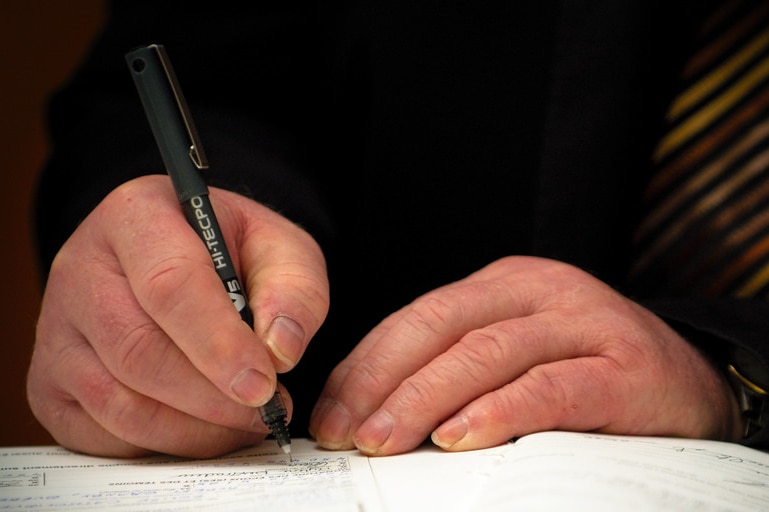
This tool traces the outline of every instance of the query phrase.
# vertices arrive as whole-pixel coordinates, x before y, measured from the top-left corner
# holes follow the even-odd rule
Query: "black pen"
[[[253,329],[253,316],[248,304],[245,292],[236,273],[208,196],[208,188],[200,170],[208,168],[208,163],[176,76],[163,46],[155,44],[129,51],[125,57],[165,165],[188,222],[200,237],[210,253],[214,266],[242,319]],[[259,408],[262,419],[269,427],[280,448],[291,457],[290,439],[286,423],[287,411],[277,390],[271,400]]]

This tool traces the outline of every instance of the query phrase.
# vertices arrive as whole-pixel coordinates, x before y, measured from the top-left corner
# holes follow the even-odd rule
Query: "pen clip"
[[[195,166],[199,169],[208,169],[208,161],[204,151],[190,112],[173,68],[163,45],[151,45],[155,50],[166,75],[190,140],[189,156]]]

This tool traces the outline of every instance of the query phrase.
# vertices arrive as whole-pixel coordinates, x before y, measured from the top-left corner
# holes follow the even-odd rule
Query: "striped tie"
[[[636,258],[630,277],[641,291],[672,295],[689,294],[704,296],[732,295],[769,297],[769,2],[746,0],[730,3],[709,19],[703,30],[704,45],[683,72],[684,87],[667,112],[669,129],[653,155],[655,170],[644,200],[647,210],[636,234]]]

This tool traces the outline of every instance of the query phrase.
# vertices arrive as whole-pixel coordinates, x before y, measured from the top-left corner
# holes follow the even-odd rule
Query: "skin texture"
[[[737,439],[739,422],[736,404],[724,379],[701,354],[653,314],[578,268],[550,260],[527,257],[503,258],[460,281],[430,292],[381,322],[333,372],[316,407],[311,430],[323,446],[336,449],[356,447],[368,455],[385,455],[411,450],[429,436],[441,448],[456,451],[487,447],[536,431],[556,429],[613,433]]]
[[[212,267],[207,250],[186,224],[167,176],[145,176],[118,187],[80,225],[55,258],[45,290],[28,378],[29,404],[37,417],[59,443],[71,449],[101,455],[131,457],[157,452],[197,457],[212,456],[260,441],[268,431],[256,410],[274,393],[278,374],[292,369],[328,313],[329,289],[323,255],[310,235],[270,209],[234,193],[212,188],[210,197],[256,316],[254,333],[240,320]],[[512,256],[498,260],[462,280],[434,290],[381,321],[333,371],[313,414],[310,430],[322,446],[333,449],[357,448],[374,456],[410,451],[430,436],[442,448],[455,451],[488,447],[537,430],[558,429],[634,434],[737,439],[740,425],[736,402],[722,375],[696,350],[657,317],[579,269],[553,260]],[[291,412],[290,389],[281,391]]]
[[[62,445],[85,452],[119,456],[135,456],[154,451],[193,456],[210,456],[261,440],[268,431],[254,408],[266,402],[276,389],[276,373],[292,368],[328,312],[328,287],[323,256],[310,236],[274,212],[234,193],[213,189],[210,196],[236,264],[251,293],[250,304],[255,314],[255,333],[241,320],[213,269],[207,250],[186,223],[166,176],[149,176],[127,183],[108,196],[79,227],[54,260],[45,292],[37,329],[37,339],[28,376],[28,395],[33,412]],[[290,396],[284,392],[287,408],[291,409]]]

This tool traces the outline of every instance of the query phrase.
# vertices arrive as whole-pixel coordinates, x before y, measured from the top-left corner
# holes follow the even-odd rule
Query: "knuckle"
[[[438,399],[446,394],[451,382],[443,376],[444,378],[435,379],[416,377],[404,380],[392,396],[392,403],[390,408],[395,410],[412,411],[416,410],[429,411],[433,409]]]
[[[560,411],[560,414],[567,414],[579,408],[579,404],[574,398],[570,388],[566,386],[564,380],[560,374],[551,370],[546,364],[529,369],[525,375],[526,379],[521,379],[519,388],[520,396],[529,407],[539,409],[543,406],[551,412]]]
[[[105,373],[100,378],[94,375],[85,382],[79,402],[88,414],[113,436],[130,443],[141,444],[139,440],[146,438],[152,438],[155,434],[155,429],[162,428],[159,419],[163,405],[128,388],[110,375]]]
[[[510,360],[511,345],[505,333],[492,327],[471,331],[462,339],[461,343],[455,345],[455,356],[458,361],[462,361],[466,367],[473,369],[491,370],[496,366]]]
[[[457,311],[457,307],[453,306],[440,298],[435,294],[429,294],[420,298],[413,303],[410,310],[410,314],[405,318],[418,332],[436,332],[436,326],[446,325],[448,318]]]
[[[161,374],[166,366],[168,350],[165,354],[158,354],[160,347],[169,345],[161,342],[165,336],[157,326],[148,322],[138,326],[125,335],[115,348],[114,365],[113,372],[126,381],[148,382],[153,380]]]
[[[361,360],[358,364],[351,368],[345,380],[347,390],[355,394],[359,389],[371,390],[375,390],[375,393],[389,393],[392,389],[390,384],[393,380],[393,376],[385,369],[394,367],[387,360],[387,354],[378,354]],[[348,383],[353,383],[352,387]]]
[[[79,407],[78,402],[69,394],[57,389],[54,389],[52,385],[44,385],[40,383],[28,384],[27,391],[28,402],[31,411],[39,422],[45,427],[53,432],[61,430],[63,426],[68,424],[71,412]]]
[[[163,316],[170,314],[179,303],[179,290],[193,279],[196,272],[206,272],[210,270],[199,270],[193,260],[186,256],[178,254],[160,260],[150,267],[142,277],[137,280],[137,299],[141,302],[145,301],[147,309],[155,314]]]
[[[301,298],[300,303],[304,305],[313,323],[311,330],[315,330],[320,326],[327,315],[330,303],[328,280],[325,273],[312,266],[301,261],[290,260],[273,266],[273,270],[276,274],[276,282],[280,282],[281,286],[272,288],[249,283],[249,288],[259,289],[259,299],[262,304],[280,304],[285,294],[286,284],[290,287],[291,291]]]
[[[152,439],[155,435],[154,429],[167,427],[159,420],[162,404],[139,396],[134,397],[125,395],[119,399],[112,400],[109,407],[104,410],[104,416],[102,420],[105,428],[118,438],[137,445],[142,445],[141,439]]]

